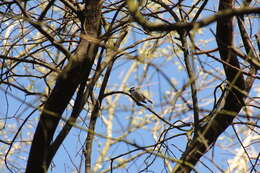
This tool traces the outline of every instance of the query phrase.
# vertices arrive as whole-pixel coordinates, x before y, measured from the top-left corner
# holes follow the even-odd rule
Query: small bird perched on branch
[[[135,100],[135,101],[139,103],[140,102],[147,103],[147,101],[151,103],[152,105],[153,102],[146,97],[135,88],[136,87],[131,87],[129,90],[129,91],[131,95]]]

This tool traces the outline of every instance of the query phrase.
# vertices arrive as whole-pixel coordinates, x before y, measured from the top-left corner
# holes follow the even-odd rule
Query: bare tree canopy
[[[217,1],[199,0],[127,0],[123,1],[77,0],[5,0],[0,2],[0,30],[1,34],[0,49],[0,132],[1,172],[20,172],[33,173],[62,172],[172,172],[177,173],[200,172],[248,172],[253,173],[259,171],[260,144],[260,73],[260,2],[249,0],[221,0]]]

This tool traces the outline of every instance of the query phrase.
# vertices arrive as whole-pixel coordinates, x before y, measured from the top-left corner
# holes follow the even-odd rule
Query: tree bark
[[[79,84],[83,79],[88,77],[90,73],[97,51],[98,47],[95,43],[82,39],[80,42],[76,51],[70,58],[69,56],[69,62],[66,66],[62,71],[58,77],[55,85],[42,111],[34,136],[31,147],[27,164],[26,173],[30,173],[34,172],[41,173],[47,172],[49,164],[48,165],[48,160],[52,160],[52,158],[49,158],[49,147],[56,129],[59,123],[60,119],[70,100],[74,94]],[[101,7],[101,3],[95,0],[87,1],[85,5],[86,9],[82,14],[82,19],[83,33],[95,38],[98,36],[100,25]]]
[[[227,81],[227,85],[220,103],[212,115],[210,115],[210,119],[205,125],[201,125],[199,128],[198,136],[192,139],[192,141],[187,145],[186,149],[181,158],[182,164],[177,164],[173,172],[183,173],[190,172],[194,168],[196,164],[199,160],[210,148],[215,142],[220,134],[222,134],[231,123],[236,116],[244,105],[245,93],[245,81],[242,72],[224,64],[224,68]],[[233,17],[225,17],[217,20],[217,32],[216,36],[219,49],[219,53],[222,60],[239,69],[240,69],[239,62],[237,58],[232,52],[231,48],[233,45]],[[233,5],[233,0],[219,0],[219,11],[227,9],[231,9]]]

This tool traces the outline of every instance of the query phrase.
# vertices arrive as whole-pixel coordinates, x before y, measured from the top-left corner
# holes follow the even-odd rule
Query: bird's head
[[[135,87],[131,87],[129,90],[130,93],[134,91],[135,91]]]

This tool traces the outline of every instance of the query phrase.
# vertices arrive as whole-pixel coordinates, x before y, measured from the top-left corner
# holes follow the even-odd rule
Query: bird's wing
[[[145,98],[143,99],[146,100],[151,103],[154,103],[144,95],[143,94],[141,95]]]

